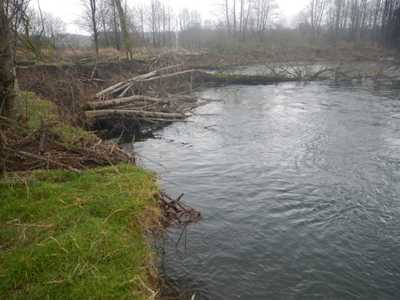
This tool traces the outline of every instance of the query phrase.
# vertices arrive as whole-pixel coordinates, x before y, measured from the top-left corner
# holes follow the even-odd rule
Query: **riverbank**
[[[115,298],[107,292],[120,287],[115,283],[122,278],[129,287],[114,297],[122,298],[134,295],[139,299],[153,297],[156,286],[153,280],[153,269],[146,259],[151,256],[151,250],[145,243],[143,249],[136,254],[144,264],[132,266],[132,273],[125,271],[131,278],[126,281],[122,273],[102,273],[104,269],[110,267],[121,266],[122,261],[132,261],[130,247],[125,247],[129,253],[121,253],[121,247],[123,239],[131,235],[138,236],[139,240],[131,240],[127,243],[144,243],[147,226],[142,226],[140,220],[146,220],[148,208],[153,209],[158,208],[158,203],[154,204],[155,199],[143,199],[137,208],[135,197],[125,198],[115,202],[122,208],[115,207],[98,216],[96,211],[113,200],[110,194],[122,192],[121,197],[130,193],[128,188],[142,188],[143,182],[134,179],[145,171],[123,164],[122,168],[129,168],[127,172],[111,167],[96,169],[99,165],[105,166],[116,165],[130,159],[119,152],[117,146],[105,144],[95,136],[82,129],[64,125],[68,122],[85,127],[84,108],[94,97],[95,93],[115,82],[148,71],[147,65],[143,70],[130,63],[115,64],[115,70],[106,71],[110,65],[89,65],[82,69],[72,66],[40,66],[30,67],[19,71],[20,84],[22,88],[33,91],[52,100],[58,105],[54,108],[50,102],[39,106],[40,117],[26,116],[27,122],[36,129],[17,137],[14,144],[26,147],[18,152],[7,150],[8,159],[12,158],[15,163],[8,164],[7,171],[24,171],[28,165],[30,169],[58,169],[67,167],[68,171],[58,179],[57,171],[47,171],[37,179],[35,171],[31,177],[18,175],[22,180],[5,181],[1,188],[6,198],[18,191],[20,206],[12,207],[8,213],[13,218],[0,220],[5,231],[1,235],[7,238],[7,228],[14,226],[13,238],[7,243],[16,245],[13,253],[3,259],[11,262],[6,269],[0,271],[0,276],[7,277],[15,270],[25,270],[25,274],[16,274],[0,291],[8,296],[35,297],[47,289],[46,284],[60,284],[64,293],[80,293],[84,299],[88,296],[86,286],[80,286],[79,279],[82,275],[83,281],[94,279],[98,276],[111,282],[103,292],[99,287],[100,292]],[[82,215],[83,219],[94,218],[89,223],[82,226],[74,236],[79,236],[82,241],[92,237],[91,232],[104,231],[111,236],[110,240],[121,239],[100,261],[95,260],[96,252],[77,255],[70,265],[67,259],[70,252],[74,254],[77,248],[69,233],[82,219],[73,219],[69,223],[55,222],[75,215],[75,211],[60,215],[55,219],[41,220],[42,216],[52,215],[54,211],[63,210],[64,206],[86,210]],[[268,75],[259,76],[222,72],[214,74],[208,79],[199,80],[200,84],[211,82],[217,85],[240,84],[263,84],[273,82]],[[279,64],[270,71],[284,77],[282,81],[302,81],[307,80],[301,68]],[[45,213],[47,207],[44,203],[60,201],[56,194],[73,186],[72,194],[60,194],[71,200]],[[42,250],[42,245],[46,248],[57,247],[63,256],[47,269],[47,264],[53,263],[47,258],[55,253]],[[331,72],[335,81],[341,73],[335,68],[311,70],[311,78]],[[36,208],[25,205],[32,194],[43,196],[39,200],[39,215],[30,211]],[[108,218],[119,217],[120,212],[127,222],[116,223],[111,227],[103,230],[99,224],[108,224]],[[114,130],[118,137],[126,128],[122,122],[112,122],[111,126],[103,129],[109,131]],[[120,189],[116,191],[98,188],[99,183],[107,187],[111,181]],[[32,244],[24,240],[31,229],[40,232],[32,238]],[[66,231],[54,232],[52,228],[45,228],[53,223]],[[57,110],[62,117],[54,121],[50,110]],[[103,200],[90,206],[91,197],[98,197]],[[133,201],[130,214],[125,208],[126,201]],[[145,194],[156,188],[147,185]],[[85,196],[88,188],[88,197],[77,196],[77,190]],[[54,297],[62,296],[54,287]],[[343,73],[346,80],[350,80],[354,77]],[[22,265],[13,265],[12,261],[24,262]],[[103,174],[112,180],[102,181]],[[60,275],[47,278],[47,270],[53,275]],[[127,179],[126,186],[117,181]],[[32,255],[39,259],[31,259],[23,260]],[[54,192],[47,196],[47,188]],[[115,252],[117,256],[114,266],[113,256]],[[5,253],[9,250],[2,247],[1,251]],[[93,250],[90,245],[83,250]],[[33,151],[34,156],[25,156]],[[102,241],[99,235],[93,238]],[[78,238],[78,247],[82,248]],[[48,144],[49,140],[57,142]],[[138,277],[132,276],[135,271]],[[356,74],[356,78],[364,78]],[[128,216],[133,218],[130,222]],[[57,273],[59,269],[64,271]]]
[[[18,124],[1,124],[1,152],[2,176],[0,180],[0,298],[59,299],[117,298],[154,299],[157,293],[158,279],[153,250],[148,240],[148,231],[160,229],[161,214],[158,199],[158,187],[153,174],[133,165],[129,156],[123,156],[116,145],[103,144],[96,136],[79,128],[71,126],[56,114],[56,108],[51,102],[43,100],[30,93],[22,93],[20,99],[20,114]]]

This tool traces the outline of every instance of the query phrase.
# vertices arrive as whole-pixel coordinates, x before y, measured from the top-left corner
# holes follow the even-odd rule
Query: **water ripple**
[[[201,299],[250,299],[397,299],[400,292],[400,262],[397,254],[400,249],[400,114],[399,90],[387,85],[339,85],[311,84],[301,85],[292,83],[273,86],[233,86],[207,90],[202,93],[204,97],[225,100],[202,107],[190,123],[172,125],[159,132],[160,139],[147,141],[137,145],[136,151],[151,160],[142,160],[146,166],[160,172],[163,185],[172,194],[186,193],[187,202],[203,211],[204,221],[189,228],[185,241],[176,248],[176,242],[181,233],[180,228],[172,229],[166,244],[165,272],[184,287],[197,290]]]

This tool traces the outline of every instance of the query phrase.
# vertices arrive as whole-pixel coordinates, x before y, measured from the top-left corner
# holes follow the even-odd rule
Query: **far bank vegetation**
[[[95,57],[107,56],[131,59],[157,55],[161,49],[177,49],[199,55],[204,52],[227,55],[240,52],[256,55],[263,55],[265,59],[271,58],[275,55],[293,49],[304,54],[318,55],[332,48],[349,49],[399,46],[400,30],[400,2],[396,0],[311,0],[291,22],[290,27],[284,22],[284,16],[280,14],[278,2],[274,0],[224,0],[215,5],[216,16],[208,17],[195,10],[183,9],[177,12],[166,1],[152,0],[145,3],[133,5],[120,0],[81,0],[82,8],[82,15],[77,22],[89,36],[66,34],[66,24],[59,18],[53,16],[42,9],[39,1],[30,3],[17,29],[18,47],[25,55],[20,57],[30,57],[36,60],[66,59],[70,57],[81,58],[90,55],[91,48]]]

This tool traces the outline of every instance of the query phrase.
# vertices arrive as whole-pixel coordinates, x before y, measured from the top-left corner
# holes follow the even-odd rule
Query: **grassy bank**
[[[58,169],[54,165],[52,169],[21,172],[6,172],[0,180],[0,299],[152,299],[154,295],[155,272],[152,266],[152,251],[146,240],[145,232],[157,225],[160,214],[155,196],[158,190],[154,175],[130,164],[122,163],[117,165],[98,168],[86,168],[78,172]],[[43,123],[52,124],[47,136],[63,146],[63,156],[70,151],[75,156],[78,146],[89,145],[94,142],[92,135],[80,129],[72,127],[58,119],[51,105],[30,95],[25,95],[29,117],[22,130],[24,138],[33,135]],[[46,156],[46,152],[40,155]]]

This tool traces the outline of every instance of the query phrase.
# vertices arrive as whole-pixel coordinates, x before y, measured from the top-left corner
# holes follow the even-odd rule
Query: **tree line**
[[[121,50],[121,40],[124,35],[131,37],[130,42],[136,46],[201,48],[206,48],[221,41],[221,38],[242,41],[252,40],[262,43],[268,43],[268,34],[283,28],[282,17],[277,0],[217,0],[218,17],[203,20],[202,16],[198,11],[185,9],[175,13],[166,1],[152,0],[146,5],[131,7],[125,3],[123,8],[119,0],[81,0],[86,6],[87,24],[93,37],[96,47],[114,47]],[[378,43],[388,46],[399,46],[400,34],[400,0],[310,0],[308,4],[299,14],[295,26],[289,29],[313,41],[324,39],[334,42],[342,40],[353,41],[365,41]]]
[[[301,14],[299,18],[299,27],[305,34],[309,34],[312,38],[317,39],[324,36],[333,41],[343,40],[354,41],[370,41],[383,44],[387,46],[399,46],[400,32],[400,0],[311,0],[307,8]]]
[[[147,46],[157,48],[163,47],[206,48],[229,41],[268,43],[270,33],[284,29],[282,17],[277,0],[216,0],[216,16],[205,20],[198,11],[186,9],[176,12],[168,5],[168,1],[152,0],[145,4],[132,6],[125,0],[81,0],[82,15],[78,24],[86,31],[90,33],[96,54],[100,54],[98,49],[111,47],[125,51],[127,58],[132,58],[132,48]],[[311,41],[327,40],[333,42],[344,40],[353,42],[365,41],[383,44],[387,46],[398,46],[400,35],[400,0],[310,0],[307,6],[297,16],[295,26],[285,28]],[[63,39],[66,27],[62,20],[42,11],[39,0],[36,10],[28,6],[25,16],[17,29],[20,35],[19,42],[29,49],[39,57],[41,48],[55,48]]]

